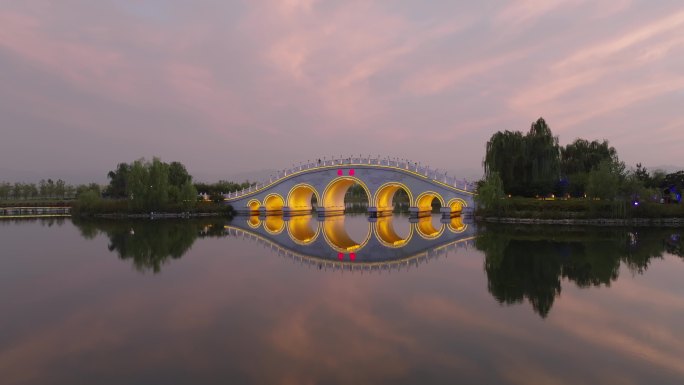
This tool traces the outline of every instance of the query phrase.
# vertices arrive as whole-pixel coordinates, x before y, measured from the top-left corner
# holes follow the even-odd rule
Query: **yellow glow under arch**
[[[284,204],[284,200],[282,196],[278,194],[268,194],[264,199],[264,205],[267,212],[282,211]]]
[[[347,253],[350,252],[356,252],[364,247],[369,240],[372,234],[371,225],[369,221],[367,235],[361,243],[354,241],[348,234],[344,226],[344,216],[326,218],[322,223],[324,238],[330,247],[339,252]]]
[[[418,222],[415,225],[417,231],[420,236],[425,239],[434,239],[439,237],[443,232],[445,227],[442,223],[440,229],[435,228],[432,222],[432,216],[427,216],[425,217],[419,218]]]
[[[401,183],[397,182],[388,182],[379,187],[376,193],[373,201],[378,211],[389,211],[393,210],[392,200],[396,192],[401,189],[405,190],[408,195],[409,199],[409,206],[413,206],[413,196],[411,190],[405,185]]]
[[[292,187],[288,194],[286,202],[291,211],[311,211],[312,208],[311,203],[312,197],[315,196],[318,203],[320,206],[320,196],[314,187],[309,184],[301,183]]]
[[[409,235],[405,238],[400,237],[396,232],[392,223],[393,217],[389,216],[390,217],[381,217],[377,219],[374,228],[375,235],[379,242],[387,247],[398,248],[405,246],[410,240],[413,234],[413,226],[409,226]]]
[[[247,223],[252,228],[258,228],[261,224],[261,222],[260,218],[256,215],[251,215],[253,216],[250,216]]]
[[[256,199],[251,199],[247,204],[248,208],[249,206],[250,211],[258,211],[261,206],[261,203]]]
[[[446,207],[445,202],[441,195],[439,193],[432,191],[427,191],[420,194],[416,199],[416,205],[420,211],[432,211],[432,202],[435,197],[439,200],[442,207]]]
[[[311,215],[307,215],[303,216],[293,216],[287,223],[287,229],[289,237],[296,243],[302,245],[310,244],[316,240],[320,232],[320,228],[317,222],[313,220]],[[312,229],[313,226],[316,230]]]
[[[464,207],[468,207],[466,201],[460,198],[452,198],[448,203],[448,207],[452,208],[451,209],[451,212],[454,213],[461,212]]]
[[[328,210],[330,209],[337,210],[344,210],[344,197],[349,187],[357,183],[362,186],[366,193],[369,201],[368,204],[370,205],[371,194],[369,189],[366,184],[356,177],[348,176],[344,176],[333,179],[326,187],[323,194],[323,201],[318,205]]]
[[[264,223],[264,229],[271,234],[275,235],[280,234],[283,230],[285,226],[285,222],[282,216],[278,215],[271,216],[266,216]]]
[[[452,217],[450,223],[447,224],[447,227],[451,232],[456,233],[461,233],[463,232],[467,229],[468,225],[463,223],[462,217],[460,216],[454,216],[456,217]]]

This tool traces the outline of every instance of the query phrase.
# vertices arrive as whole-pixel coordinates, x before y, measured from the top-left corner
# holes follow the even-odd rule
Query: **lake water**
[[[348,216],[321,222],[305,217],[287,221],[277,218],[134,221],[50,219],[0,221],[0,384],[13,384],[372,384],[507,384],[684,384],[684,241],[682,229],[481,226],[459,220],[441,222],[437,216],[414,223],[401,216],[370,222],[363,216]]]

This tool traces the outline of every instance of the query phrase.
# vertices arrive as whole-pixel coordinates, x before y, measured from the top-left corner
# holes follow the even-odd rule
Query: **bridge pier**
[[[378,218],[386,216],[390,216],[393,214],[393,210],[390,208],[384,208],[372,207],[368,207],[368,214],[369,218]]]
[[[421,211],[419,207],[409,207],[409,217],[418,218],[432,215],[432,210],[423,210]],[[452,212],[451,207],[440,207],[440,213],[442,218],[446,219],[450,218],[459,214],[459,212]]]
[[[312,209],[310,208],[301,209],[297,209],[286,206],[284,206],[282,210],[282,215],[285,217],[289,217],[303,215],[308,215],[312,213]]]
[[[430,216],[432,212],[430,211],[432,210],[423,210],[421,211],[419,207],[409,207],[409,217],[416,218],[424,217],[426,216]]]
[[[441,217],[445,219],[453,217],[452,216],[452,211],[450,207],[441,207],[440,209]]]
[[[319,218],[322,217],[336,216],[340,215],[344,215],[344,208],[339,208],[335,207],[331,208],[318,207],[316,211]]]
[[[259,216],[266,216],[283,215],[283,210],[267,210],[265,206],[264,208],[263,206],[259,208],[258,212]]]

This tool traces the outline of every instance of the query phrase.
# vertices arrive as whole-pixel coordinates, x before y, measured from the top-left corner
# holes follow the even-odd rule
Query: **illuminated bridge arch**
[[[267,212],[273,213],[274,212],[282,212],[284,205],[284,200],[282,196],[276,193],[268,194],[264,199],[264,206]]]
[[[291,211],[296,212],[309,213],[313,210],[311,203],[313,197],[315,197],[318,205],[321,204],[320,196],[316,190],[311,184],[305,183],[299,183],[291,188],[287,196],[287,206]]]
[[[260,207],[261,207],[261,203],[256,199],[252,199],[247,202],[247,205],[252,213],[258,212]]]
[[[438,199],[441,205],[440,211],[444,217],[463,213],[467,214],[476,208],[474,197],[474,185],[413,162],[383,158],[357,157],[321,160],[304,164],[279,172],[269,180],[252,186],[240,191],[225,194],[225,203],[232,205],[239,213],[249,214],[284,215],[288,216],[309,214],[313,211],[312,198],[316,198],[317,206],[315,210],[318,216],[336,215],[345,212],[344,198],[347,191],[354,183],[362,186],[368,198],[368,211],[372,217],[392,210],[392,200],[398,190],[405,190],[409,198],[409,210],[411,215],[431,213],[433,199]]]
[[[432,218],[433,217],[428,216],[420,218],[416,224],[416,231],[422,238],[427,239],[434,239],[440,237],[444,231],[445,227],[442,223],[438,229],[433,223]]]
[[[366,193],[368,200],[372,196],[368,187],[365,183],[358,178],[351,176],[342,176],[332,180],[326,187],[323,193],[323,199],[319,206],[328,212],[332,213],[341,212],[343,213],[345,209],[344,198],[346,193],[351,186],[358,184],[363,188]],[[368,203],[370,206],[370,201]]]
[[[282,216],[267,216],[264,221],[264,227],[267,232],[273,235],[280,234],[284,230],[285,226],[285,222]]]
[[[317,239],[320,232],[320,226],[312,221],[311,215],[307,215],[305,216],[296,216],[290,219],[287,223],[287,231],[289,236],[292,241],[299,245],[307,245],[313,242]]]
[[[393,219],[390,215],[389,217],[382,217],[377,219],[374,228],[374,233],[378,241],[383,245],[387,247],[394,248],[403,247],[406,243],[410,241],[413,234],[414,225],[409,227],[409,234],[405,237],[399,236],[393,225]]]
[[[458,213],[462,212],[464,208],[468,207],[468,205],[466,201],[460,198],[454,198],[449,201],[447,205],[451,210],[452,214],[453,213],[459,212]]]
[[[412,193],[409,187],[402,183],[398,182],[387,182],[380,186],[377,190],[373,201],[378,212],[383,212],[392,211],[394,208],[392,203],[395,195],[399,190],[404,190],[407,194],[409,198],[409,206],[412,206],[414,202]]]
[[[416,205],[420,212],[430,212],[432,209],[432,203],[435,198],[439,200],[441,207],[446,207],[445,202],[441,195],[439,193],[432,191],[425,191],[419,195],[416,199]]]
[[[322,223],[323,229],[323,233],[325,240],[332,249],[340,253],[356,252],[362,249],[368,242],[371,239],[372,231],[370,223],[368,225],[367,235],[362,240],[358,241],[351,238],[344,226],[344,217],[339,217],[337,218],[327,219]]]

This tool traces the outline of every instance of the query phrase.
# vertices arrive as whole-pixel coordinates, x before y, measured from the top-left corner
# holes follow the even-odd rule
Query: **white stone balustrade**
[[[476,185],[465,180],[460,180],[455,177],[449,176],[445,173],[438,173],[437,170],[432,170],[426,166],[421,166],[416,162],[408,160],[393,160],[389,158],[358,157],[337,158],[333,157],[329,159],[324,158],[323,160],[304,163],[284,170],[277,171],[274,178],[269,178],[268,183],[264,182],[259,182],[250,187],[225,194],[229,198],[234,198],[249,194],[254,191],[258,191],[278,181],[278,180],[296,173],[319,167],[356,164],[365,164],[401,168],[422,175],[435,181],[459,188],[462,188],[467,191],[475,191]]]

